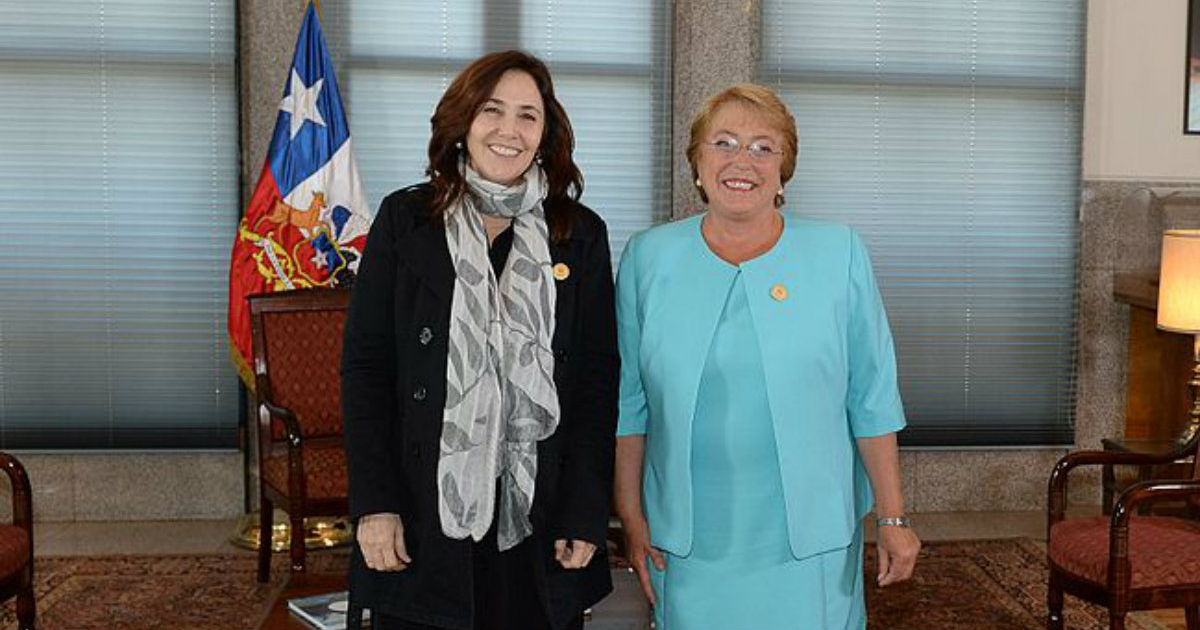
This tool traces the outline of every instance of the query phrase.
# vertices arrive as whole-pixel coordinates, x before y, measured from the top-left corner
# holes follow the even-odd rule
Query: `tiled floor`
[[[35,525],[35,548],[38,556],[163,554],[174,553],[250,553],[227,542],[237,526],[234,520],[214,521],[39,523]],[[926,513],[913,515],[914,527],[924,541],[1025,537],[1045,540],[1045,515],[1041,512],[989,512],[985,513]],[[1138,617],[1150,625],[1169,630],[1181,630],[1185,627],[1182,611],[1171,610],[1149,615],[1138,613]],[[1072,515],[1085,515],[1096,511],[1085,508]],[[866,532],[868,540],[874,539],[873,527]]]

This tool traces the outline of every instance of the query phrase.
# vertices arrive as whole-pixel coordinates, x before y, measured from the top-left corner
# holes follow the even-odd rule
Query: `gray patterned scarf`
[[[551,436],[557,427],[560,413],[553,376],[554,360],[551,348],[556,297],[548,242],[548,232],[542,202],[548,192],[544,174],[536,163],[528,169],[522,181],[510,187],[488,181],[464,164],[462,168],[470,192],[445,212],[446,238],[456,274],[452,297],[447,368],[447,385],[438,468],[439,512],[443,533],[452,538],[481,540],[493,522],[497,476],[500,480],[498,545],[501,552],[516,545],[533,531],[528,517],[534,493],[537,464],[537,441]],[[498,282],[490,262],[487,237],[480,213],[513,218],[513,244]]]

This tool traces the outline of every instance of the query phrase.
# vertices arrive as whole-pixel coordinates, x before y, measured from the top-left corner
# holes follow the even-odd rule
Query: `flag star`
[[[317,100],[323,86],[323,78],[318,80],[311,86],[305,86],[303,80],[293,67],[291,78],[291,87],[289,95],[283,98],[278,108],[291,114],[290,133],[290,139],[294,139],[299,132],[305,120],[309,120],[318,125],[325,126],[325,122],[318,109]]]

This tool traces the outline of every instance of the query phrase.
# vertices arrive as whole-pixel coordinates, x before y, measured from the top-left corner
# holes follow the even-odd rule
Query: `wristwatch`
[[[876,519],[876,526],[891,526],[904,527],[906,528],[911,527],[911,521],[905,514],[900,516],[890,517],[880,517]]]

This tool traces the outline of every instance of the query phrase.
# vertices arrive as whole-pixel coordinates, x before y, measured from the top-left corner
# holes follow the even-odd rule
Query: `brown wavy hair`
[[[555,95],[552,79],[544,63],[532,55],[521,51],[505,51],[487,54],[474,61],[459,73],[441,98],[431,119],[432,134],[428,149],[429,164],[426,171],[434,190],[431,211],[437,219],[466,193],[465,179],[459,170],[459,159],[465,151],[467,134],[474,120],[504,74],[513,70],[524,72],[534,80],[543,102],[545,113],[545,123],[537,154],[547,179],[548,192],[544,207],[552,241],[560,242],[569,236],[573,202],[578,200],[583,191],[583,176],[573,160],[574,136],[569,118]]]

